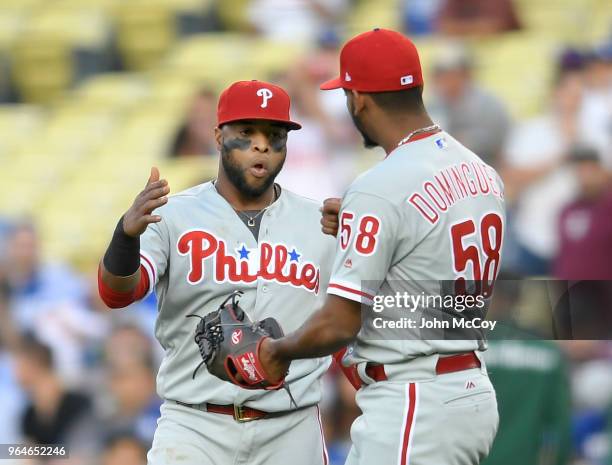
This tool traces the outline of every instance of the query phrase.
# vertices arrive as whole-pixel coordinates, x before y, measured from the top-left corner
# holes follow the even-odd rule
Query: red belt
[[[238,422],[246,422],[266,418],[273,416],[278,416],[287,412],[277,412],[271,413],[244,406],[230,405],[220,405],[208,403],[196,404],[190,404],[178,401],[174,401],[179,405],[180,405],[211,413],[230,415]]]
[[[233,417],[235,421],[242,423],[261,419],[278,417],[292,413],[309,407],[312,405],[298,407],[297,409],[275,412],[267,412],[249,407],[229,404],[230,405],[221,405],[208,403],[194,404],[185,403],[180,401],[174,401],[176,404],[187,407],[210,413],[229,415]]]
[[[248,407],[233,405],[219,405],[207,403],[207,412],[220,414],[231,415],[237,422],[246,422],[265,418],[271,415],[267,412]]]
[[[440,375],[470,369],[482,367],[480,361],[474,352],[470,352],[463,354],[455,355],[444,357],[440,357],[436,365],[436,374]],[[384,365],[372,364],[368,363],[365,370],[366,374],[377,382],[384,381],[388,379],[384,369]]]

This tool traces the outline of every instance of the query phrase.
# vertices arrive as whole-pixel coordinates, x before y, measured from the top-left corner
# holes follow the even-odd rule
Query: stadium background
[[[346,114],[342,92],[320,95],[316,85],[336,72],[338,50],[346,38],[377,26],[406,31],[418,45],[426,74],[426,101],[436,120],[470,147],[470,134],[485,132],[473,138],[473,148],[503,173],[511,211],[504,270],[507,277],[556,276],[559,234],[555,213],[577,193],[548,184],[539,193],[535,224],[524,203],[543,176],[571,175],[566,153],[554,162],[528,150],[544,153],[566,129],[580,142],[598,150],[602,173],[612,167],[610,149],[612,121],[611,8],[607,0],[491,0],[499,9],[512,4],[520,26],[485,32],[440,20],[445,0],[0,0],[0,303],[0,442],[66,442],[74,451],[70,463],[137,465],[150,442],[160,402],[154,394],[154,375],[161,352],[153,338],[155,303],[152,299],[124,311],[108,312],[96,296],[95,269],[115,224],[145,182],[151,165],[158,166],[174,193],[214,176],[218,161],[210,139],[218,92],[235,80],[259,78],[283,84],[293,96],[293,115],[305,130],[291,133],[286,168],[279,181],[294,191],[318,199],[340,194],[353,177],[383,157],[381,151],[365,151]],[[499,390],[502,427],[491,464],[612,464],[612,345],[606,340],[551,343],[540,341],[491,343],[491,370]],[[357,415],[352,390],[334,370],[326,377],[325,422],[331,464],[343,463],[351,420]],[[517,290],[507,305],[528,304],[524,324],[537,331],[537,293]],[[537,124],[557,118],[573,124],[556,133]],[[451,100],[466,89],[474,91],[458,111]],[[536,237],[521,237],[523,230],[533,231]],[[538,172],[528,183],[521,177]]]

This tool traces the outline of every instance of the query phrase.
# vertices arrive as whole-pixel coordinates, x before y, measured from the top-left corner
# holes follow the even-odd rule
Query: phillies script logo
[[[242,337],[242,330],[238,329],[234,331],[231,336],[231,340],[234,345],[237,345],[240,341]]]
[[[320,281],[320,270],[311,262],[300,259],[301,255],[294,248],[290,251],[286,245],[261,242],[259,246],[259,259],[255,266],[249,267],[249,263],[254,260],[248,255],[256,251],[247,249],[244,245],[235,254],[229,253],[225,241],[204,230],[192,230],[182,234],[177,243],[178,254],[189,257],[190,263],[190,271],[187,276],[187,281],[194,286],[204,279],[204,265],[207,260],[211,260],[215,283],[222,283],[226,282],[235,283],[251,283],[259,279],[276,282],[302,288],[318,294]]]

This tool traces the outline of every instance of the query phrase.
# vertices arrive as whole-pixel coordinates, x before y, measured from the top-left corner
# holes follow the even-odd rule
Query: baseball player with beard
[[[487,455],[496,433],[498,421],[496,398],[481,356],[487,345],[481,330],[467,331],[460,325],[475,324],[457,304],[449,308],[421,302],[403,315],[422,317],[396,319],[396,308],[374,310],[382,297],[392,297],[390,307],[409,289],[411,296],[451,297],[451,302],[487,302],[499,268],[505,217],[502,182],[494,170],[430,120],[422,101],[423,77],[415,44],[395,31],[378,29],[353,37],[340,52],[340,77],[321,85],[322,89],[344,88],[350,113],[367,146],[381,146],[387,157],[354,181],[340,202],[328,201],[325,208],[325,232],[339,234],[326,303],[297,331],[279,339],[261,338],[253,359],[269,383],[277,383],[296,361],[335,353],[358,390],[356,399],[362,413],[351,428],[352,447],[346,465],[476,465]],[[422,326],[433,322],[446,327],[436,332]],[[411,324],[396,330],[407,319]]]
[[[285,161],[288,132],[301,128],[289,116],[290,98],[279,86],[259,81],[241,81],[233,84],[221,94],[218,106],[218,125],[214,133],[221,154],[217,179],[168,197],[171,188],[154,167],[144,189],[120,220],[99,268],[99,293],[111,308],[124,307],[156,290],[159,304],[155,335],[166,352],[157,379],[157,389],[164,402],[148,461],[151,465],[287,464],[299,465],[328,464],[317,405],[321,397],[319,379],[329,366],[330,358],[316,358],[295,362],[286,380],[291,390],[243,390],[213,376],[204,368],[193,374],[201,358],[194,340],[195,320],[186,318],[190,314],[201,316],[213,311],[236,290],[243,291],[239,304],[253,321],[274,316],[285,332],[294,331],[322,304],[333,257],[334,238],[321,232],[319,205],[282,188],[273,182]]]

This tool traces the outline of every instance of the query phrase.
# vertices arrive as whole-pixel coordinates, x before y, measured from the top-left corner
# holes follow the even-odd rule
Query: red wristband
[[[133,290],[125,292],[120,292],[112,289],[101,279],[101,267],[99,264],[98,273],[98,288],[100,297],[109,308],[122,308],[127,306],[134,302],[138,301],[146,295],[149,289],[150,284],[148,275],[142,264],[140,267],[140,278],[137,286]]]

